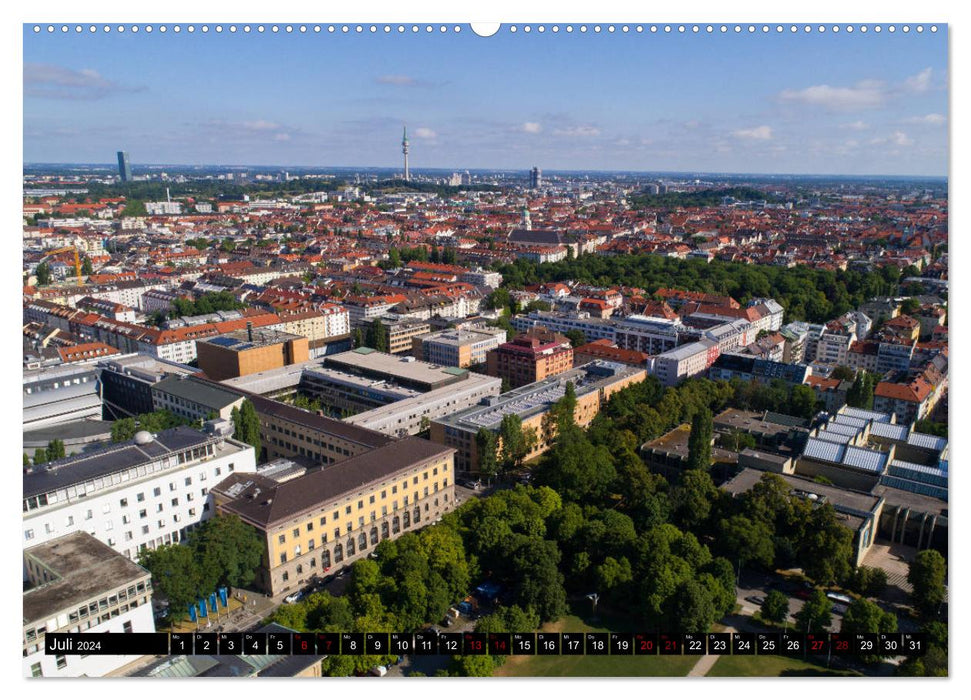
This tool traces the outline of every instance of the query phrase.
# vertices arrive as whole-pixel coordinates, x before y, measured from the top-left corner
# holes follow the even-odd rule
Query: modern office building
[[[52,633],[95,634],[154,633],[155,629],[152,605],[151,576],[149,572],[82,530],[25,549],[23,556],[28,588],[23,592],[23,676],[28,677],[101,677],[140,658],[138,654],[120,655],[78,654],[45,654],[45,635]]]
[[[223,477],[234,472],[251,473],[257,471],[253,448],[223,435],[207,433],[183,426],[153,434],[141,430],[132,440],[41,465],[25,468],[23,478],[23,505],[22,526],[24,547],[31,547],[77,531],[87,532],[116,551],[134,560],[140,551],[183,540],[189,531],[211,516],[211,498],[207,491]]]
[[[23,392],[23,431],[31,431],[87,419],[102,419],[102,402],[100,384],[100,371],[95,361],[50,368],[25,369],[22,376]]]
[[[263,329],[254,330],[250,327],[245,330],[228,333],[213,338],[201,339],[196,342],[198,366],[210,379],[218,380],[233,378],[307,361],[310,356],[308,338],[282,332]]]
[[[464,329],[454,328],[418,337],[413,340],[413,354],[418,359],[438,365],[465,368],[475,365],[485,364],[487,353],[506,342],[506,330],[494,328],[474,329]]]
[[[534,167],[530,170],[529,181],[529,185],[530,189],[539,189],[542,185],[542,171],[539,167]]]
[[[122,182],[129,182],[133,179],[128,152],[122,151],[117,151],[117,158],[120,178]]]
[[[413,345],[413,339],[431,332],[431,325],[424,321],[398,320],[387,319],[382,321],[388,334],[389,352],[394,355],[411,353]]]
[[[627,386],[645,380],[646,370],[616,363],[597,361],[513,390],[499,396],[487,399],[480,405],[431,421],[430,440],[456,449],[456,467],[459,471],[474,472],[479,471],[479,456],[476,434],[483,428],[497,434],[504,415],[512,413],[519,416],[524,430],[536,430],[537,439],[534,449],[526,456],[527,460],[546,452],[556,435],[544,433],[544,418],[556,401],[564,396],[568,382],[573,384],[577,398],[575,421],[580,426],[587,426],[613,394]]]
[[[237,474],[223,480],[214,490],[217,512],[236,515],[256,529],[265,542],[265,552],[255,585],[271,595],[302,588],[311,580],[334,568],[342,568],[369,554],[379,542],[435,521],[454,507],[454,450],[419,438],[405,438],[382,446],[283,483],[258,475]]]

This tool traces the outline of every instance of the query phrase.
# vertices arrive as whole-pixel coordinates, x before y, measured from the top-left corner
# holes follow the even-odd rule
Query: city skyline
[[[133,154],[135,164],[245,164],[255,166],[402,168],[398,130],[408,124],[411,170],[438,169],[570,170],[942,176],[948,172],[947,32],[901,35],[850,34],[737,36],[512,34],[503,31],[487,40],[465,31],[457,35],[298,35],[186,34],[36,35],[24,26],[24,162],[101,163],[121,148]],[[219,74],[231,58],[234,72]]]

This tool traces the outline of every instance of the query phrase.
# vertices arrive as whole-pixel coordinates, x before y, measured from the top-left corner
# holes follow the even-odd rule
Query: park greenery
[[[155,590],[169,601],[172,618],[176,620],[187,617],[188,605],[213,592],[220,586],[243,587],[253,582],[266,546],[254,529],[233,515],[218,515],[207,520],[191,531],[186,539],[178,544],[162,545],[153,550],[143,550],[139,556],[139,563],[151,573]]]
[[[503,286],[512,290],[542,282],[571,282],[606,286],[617,285],[643,289],[648,296],[663,288],[676,288],[692,291],[731,296],[743,304],[757,298],[773,298],[784,307],[787,319],[823,323],[854,309],[873,297],[896,294],[901,277],[918,273],[915,268],[902,271],[893,266],[886,266],[873,271],[849,270],[829,270],[804,266],[792,267],[755,265],[717,260],[676,259],[647,253],[621,256],[586,255],[553,263],[534,263],[524,259],[495,267],[503,276]]]
[[[688,208],[709,207],[721,205],[724,198],[729,197],[741,202],[756,201],[765,201],[769,203],[777,203],[781,201],[778,197],[772,195],[751,187],[737,186],[727,188],[707,189],[690,192],[673,192],[658,194],[648,194],[636,195],[629,198],[629,205],[635,209],[653,209],[672,210],[680,208]]]

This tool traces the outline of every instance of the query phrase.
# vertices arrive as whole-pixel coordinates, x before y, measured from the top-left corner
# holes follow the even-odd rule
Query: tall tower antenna
[[[409,163],[408,165],[409,144],[407,134],[406,125],[403,130],[402,151],[404,158],[404,179],[406,182],[410,180]]]

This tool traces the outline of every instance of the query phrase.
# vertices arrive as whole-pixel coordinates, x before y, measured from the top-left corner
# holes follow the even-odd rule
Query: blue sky
[[[464,25],[461,34],[328,34],[158,33],[37,34],[24,27],[24,159],[28,162],[112,162],[116,150],[129,150],[134,165],[156,163],[333,166],[398,166],[402,123],[409,126],[412,168],[598,169],[732,172],[945,175],[948,170],[947,36],[944,25],[937,33],[754,34],[546,34],[502,31],[491,38],[476,37]]]

